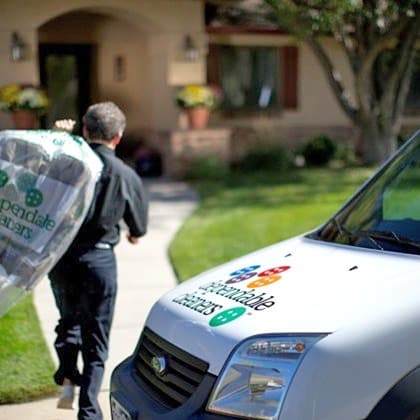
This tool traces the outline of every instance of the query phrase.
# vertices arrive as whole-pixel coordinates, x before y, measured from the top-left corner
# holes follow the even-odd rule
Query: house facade
[[[51,0],[5,0],[0,3],[0,61],[1,65],[0,84],[19,83],[41,84],[47,87],[53,104],[42,124],[48,128],[55,119],[67,117],[80,118],[89,103],[106,100],[113,100],[127,113],[127,138],[142,139],[163,154],[189,153],[203,141],[220,145],[221,158],[230,159],[250,144],[261,141],[280,141],[293,144],[320,132],[329,134],[338,139],[350,139],[353,134],[350,122],[338,105],[316,58],[307,47],[286,34],[277,31],[237,30],[209,26],[205,20],[205,0],[71,0],[63,2]],[[208,130],[197,133],[189,130],[184,113],[176,105],[174,98],[179,87],[193,83],[209,83],[223,88],[225,96],[224,107],[212,113]],[[351,89],[351,76],[344,56],[333,40],[327,40],[329,52]],[[21,60],[11,59],[12,37],[18,40],[23,50]],[[406,127],[418,127],[420,116],[416,112],[406,116],[404,123]],[[0,111],[0,128],[13,128],[11,115]]]

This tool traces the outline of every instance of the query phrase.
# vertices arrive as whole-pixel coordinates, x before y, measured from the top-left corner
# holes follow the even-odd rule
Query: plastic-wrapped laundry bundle
[[[2,130],[0,134],[0,316],[6,312],[44,277],[67,249],[81,225],[91,202],[96,182],[102,169],[102,162],[82,138],[61,131],[43,130],[28,131],[18,130]]]

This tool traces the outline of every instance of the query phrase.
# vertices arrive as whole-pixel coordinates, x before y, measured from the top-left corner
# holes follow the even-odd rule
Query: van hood
[[[366,328],[371,320],[377,319],[390,310],[407,311],[407,299],[414,294],[420,297],[419,256],[380,251],[317,241],[301,236],[263,249],[210,270],[182,284],[166,294],[153,306],[146,322],[148,327],[173,344],[210,363],[209,371],[217,375],[234,347],[244,339],[261,334],[304,333],[331,333],[357,323]]]

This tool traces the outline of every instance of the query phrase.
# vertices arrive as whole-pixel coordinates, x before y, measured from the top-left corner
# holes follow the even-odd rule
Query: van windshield
[[[361,247],[420,255],[420,130],[399,152],[395,157],[353,196],[339,212],[317,231],[309,235],[310,238],[331,242]]]

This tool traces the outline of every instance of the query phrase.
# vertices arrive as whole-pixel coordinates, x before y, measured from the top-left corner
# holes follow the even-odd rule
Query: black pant
[[[103,378],[105,362],[108,356],[108,348],[109,336],[113,315],[117,288],[116,277],[117,270],[115,256],[112,249],[100,249],[92,248],[73,252],[64,256],[49,274],[56,303],[60,313],[60,319],[56,328],[57,337],[55,342],[55,346],[59,361],[59,366],[54,378],[57,384],[61,385],[65,377],[80,386],[78,420],[102,420],[102,414],[98,401],[98,396]],[[80,375],[77,366],[77,359],[80,351],[82,355],[83,365],[83,371]]]

